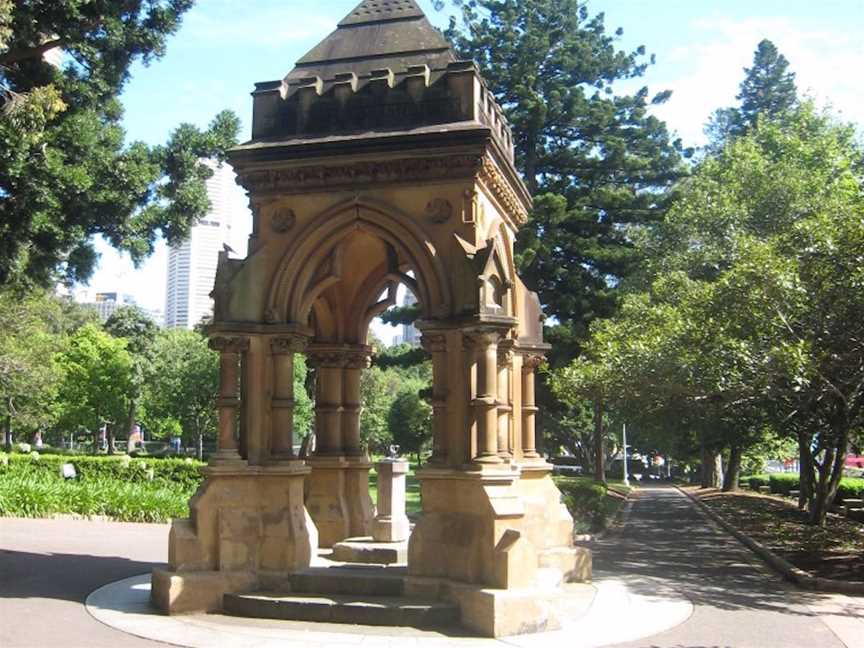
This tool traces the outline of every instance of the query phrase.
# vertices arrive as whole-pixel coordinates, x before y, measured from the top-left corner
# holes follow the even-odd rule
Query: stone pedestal
[[[258,587],[280,587],[291,573],[309,566],[318,544],[318,533],[303,503],[304,481],[310,470],[301,462],[294,461],[272,466],[248,466],[236,469],[218,465],[205,469],[206,479],[190,503],[190,518],[173,520],[169,540],[169,569],[155,571],[152,581],[152,600],[161,611],[171,614],[194,612],[210,612],[220,610],[222,594],[239,592]]]
[[[410,532],[410,527],[405,508],[406,502],[406,477],[410,467],[407,461],[399,459],[389,459],[376,463],[378,478],[377,505],[377,514],[372,525],[372,534],[375,542],[401,542],[407,540]]]
[[[306,495],[306,506],[318,530],[320,547],[328,548],[348,538],[369,536],[373,510],[368,488],[368,475],[371,465],[361,457],[327,456],[314,456],[307,460],[312,471],[307,480]]]

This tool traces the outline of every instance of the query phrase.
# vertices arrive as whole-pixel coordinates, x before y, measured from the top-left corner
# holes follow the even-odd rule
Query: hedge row
[[[617,501],[612,501],[607,495],[608,489],[601,485],[596,483],[591,478],[567,477],[556,477],[555,482],[562,494],[563,500],[574,519],[576,533],[597,532],[604,529],[617,508]]]
[[[793,490],[799,490],[800,480],[798,474],[789,473],[767,475],[756,475],[743,478],[749,485],[751,489],[756,490],[761,486],[769,486],[772,493],[787,496]],[[864,479],[856,478],[842,478],[838,489],[837,504],[847,499],[861,499],[864,495]]]
[[[34,453],[29,455],[12,454],[0,456],[0,471],[23,475],[50,475],[62,481],[62,465],[71,463],[75,468],[77,479],[82,482],[93,480],[114,480],[138,484],[154,481],[188,490],[197,488],[202,480],[200,469],[206,464],[186,458],[158,459],[137,459],[122,455],[118,456],[79,456],[39,455]]]

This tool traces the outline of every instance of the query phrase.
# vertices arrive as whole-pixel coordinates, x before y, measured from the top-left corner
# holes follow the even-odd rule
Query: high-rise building
[[[420,333],[413,323],[409,324],[403,325],[402,329],[401,343],[409,344],[412,346],[420,346]],[[411,306],[417,304],[417,300],[415,296],[410,290],[406,290],[403,306]]]
[[[239,250],[241,245],[240,240],[250,216],[244,193],[236,184],[234,171],[226,162],[220,167],[215,163],[208,162],[215,174],[207,181],[207,190],[211,208],[207,215],[192,228],[189,238],[184,242],[169,248],[166,299],[164,312],[165,326],[169,328],[193,328],[204,319],[212,315],[213,302],[210,294],[213,288],[219,253],[226,246]]]
[[[104,322],[118,309],[125,306],[136,306],[135,300],[131,295],[114,292],[99,292],[94,295],[87,291],[82,291],[76,295],[76,301],[81,304],[96,311],[101,321]]]

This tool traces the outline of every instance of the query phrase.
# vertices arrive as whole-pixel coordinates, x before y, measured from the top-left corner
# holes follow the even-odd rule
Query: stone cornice
[[[237,354],[248,351],[250,344],[249,338],[245,337],[240,337],[217,336],[209,338],[209,346],[212,350],[229,354]]]

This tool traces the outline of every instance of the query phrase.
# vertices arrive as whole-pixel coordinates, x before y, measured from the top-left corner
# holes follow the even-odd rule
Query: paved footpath
[[[671,486],[639,488],[630,506],[623,528],[600,541],[595,549],[595,573],[623,578],[634,591],[641,592],[640,578],[650,577],[689,597],[696,607],[689,621],[665,633],[631,643],[619,645],[615,648],[805,648],[864,648],[864,598],[805,592],[785,583],[736,540],[710,522],[686,496]]]
[[[864,598],[806,593],[788,586],[734,539],[713,526],[683,494],[671,487],[642,487],[629,507],[625,526],[595,546],[595,566],[598,578],[623,582],[633,593],[663,601],[684,594],[695,604],[690,620],[664,633],[614,648],[864,648]],[[83,604],[88,594],[102,585],[151,571],[166,560],[168,525],[141,525],[71,520],[21,520],[0,518],[0,648],[25,648],[61,645],[73,648],[156,648],[165,644],[140,639],[103,625],[89,615]],[[624,607],[616,624],[645,623],[628,618]],[[415,643],[407,636],[390,643],[401,648]],[[369,645],[374,645],[374,636],[358,637]],[[437,645],[452,645],[446,638]]]

